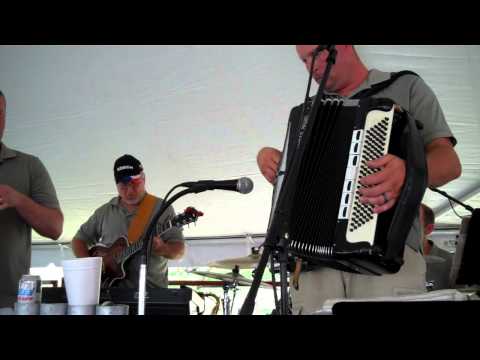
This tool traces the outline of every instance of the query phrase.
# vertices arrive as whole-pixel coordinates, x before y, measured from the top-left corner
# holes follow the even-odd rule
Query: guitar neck
[[[125,259],[139,251],[143,247],[144,243],[144,238],[141,238],[140,240],[133,244],[128,247],[121,252],[119,256],[119,261],[121,262],[125,260]],[[155,231],[153,236],[160,236],[162,235],[173,227],[176,226],[171,222],[173,221],[168,220],[165,224],[161,226],[161,228],[160,232]]]

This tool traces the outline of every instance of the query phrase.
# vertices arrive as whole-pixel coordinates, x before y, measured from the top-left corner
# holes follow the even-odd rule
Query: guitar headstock
[[[175,226],[185,225],[196,222],[198,218],[204,215],[203,212],[197,210],[193,207],[189,207],[185,209],[183,213],[177,215],[173,218],[172,223]]]

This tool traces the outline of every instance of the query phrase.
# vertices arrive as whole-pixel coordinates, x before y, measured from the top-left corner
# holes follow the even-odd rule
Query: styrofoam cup
[[[73,306],[98,305],[99,303],[101,281],[102,257],[87,257],[70,260],[63,260],[62,263],[64,275],[64,279],[68,302],[68,304]]]

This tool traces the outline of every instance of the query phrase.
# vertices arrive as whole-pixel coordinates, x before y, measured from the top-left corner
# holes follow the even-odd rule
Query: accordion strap
[[[406,115],[407,121],[406,132],[402,145],[405,156],[406,170],[405,181],[398,199],[396,208],[388,234],[388,239],[392,236],[399,236],[406,239],[410,229],[402,225],[405,224],[411,224],[418,211],[409,211],[406,209],[418,209],[423,198],[426,189],[428,185],[428,171],[424,146],[423,141],[419,133],[417,121],[407,112]],[[395,252],[394,247],[390,247],[390,254]],[[385,257],[390,257],[388,252]]]
[[[392,73],[390,79],[384,81],[373,85],[369,88],[363,90],[354,95],[351,99],[359,99],[373,96],[374,95],[384,89],[388,87],[392,84],[399,78],[406,75],[413,75],[419,77],[419,75],[414,72],[410,71],[402,71],[398,72]]]

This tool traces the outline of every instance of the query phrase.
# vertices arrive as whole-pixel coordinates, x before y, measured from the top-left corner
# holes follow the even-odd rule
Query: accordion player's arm
[[[428,182],[430,187],[440,187],[461,176],[461,164],[457,154],[451,142],[448,138],[437,138],[430,142],[426,147],[426,153],[428,172]]]
[[[269,147],[264,147],[258,152],[257,157],[257,163],[260,170],[262,174],[270,183],[274,184],[279,164],[282,156],[282,152],[277,149]]]

